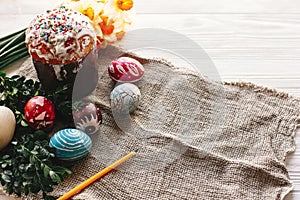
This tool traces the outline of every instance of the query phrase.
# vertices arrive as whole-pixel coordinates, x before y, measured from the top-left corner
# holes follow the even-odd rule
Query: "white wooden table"
[[[188,36],[202,46],[211,58],[220,73],[222,80],[227,81],[248,81],[287,92],[300,97],[300,0],[255,0],[184,0],[153,0],[149,1],[135,0],[135,6],[137,13],[132,29],[147,28],[164,28],[172,30]],[[34,15],[54,6],[58,0],[33,0],[29,1],[21,0],[0,0],[0,37],[25,27],[26,27]],[[295,200],[300,199],[300,146],[298,146],[296,152],[290,155],[287,160],[287,164],[290,174],[295,186],[294,191],[290,193],[286,199],[291,200]],[[8,69],[8,73],[13,73],[20,64],[20,61]],[[296,142],[300,144],[299,131],[296,135]]]

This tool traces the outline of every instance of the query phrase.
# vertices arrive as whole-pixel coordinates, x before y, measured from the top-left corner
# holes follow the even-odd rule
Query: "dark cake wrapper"
[[[70,98],[77,100],[87,96],[93,92],[97,85],[98,81],[98,77],[97,56],[96,51],[93,51],[84,58],[82,60],[64,65],[54,65],[40,62],[32,58],[33,64],[37,72],[38,79],[41,83],[43,89],[47,91],[52,91],[59,87],[69,84],[73,85],[73,89]]]

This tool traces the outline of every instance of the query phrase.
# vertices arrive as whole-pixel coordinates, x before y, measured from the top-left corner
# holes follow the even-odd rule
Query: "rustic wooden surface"
[[[213,0],[172,0],[153,0],[149,1],[135,0],[137,14],[132,29],[147,28],[164,28],[176,31],[187,36],[197,42],[208,54],[214,63],[224,81],[247,81],[288,92],[300,98],[300,0],[294,0]],[[21,0],[0,0],[0,37],[12,32],[26,27],[34,15],[54,6],[59,0],[46,0],[42,1],[36,0],[27,1]],[[298,146],[296,152],[290,155],[287,160],[287,164],[290,174],[295,186],[293,191],[287,196],[286,200],[295,200],[300,199],[300,146]],[[20,64],[21,61],[8,68],[8,72],[13,73]],[[300,143],[299,131],[296,135],[296,143]],[[0,194],[0,200],[9,198]]]

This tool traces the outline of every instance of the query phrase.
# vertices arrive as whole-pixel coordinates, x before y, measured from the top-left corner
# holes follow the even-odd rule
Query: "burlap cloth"
[[[132,151],[137,151],[137,155],[125,163],[119,168],[98,181],[73,198],[89,200],[108,199],[262,199],[283,199],[288,192],[292,190],[293,185],[289,177],[284,161],[287,153],[295,151],[294,133],[299,122],[300,100],[289,95],[248,83],[222,83],[209,80],[196,72],[175,66],[162,60],[149,60],[136,57],[145,65],[145,77],[135,84],[141,89],[142,100],[138,110],[132,115],[130,120],[118,120],[120,125],[131,122],[130,126],[118,127],[110,110],[109,95],[115,84],[108,76],[107,67],[112,60],[124,53],[121,50],[111,47],[101,51],[100,60],[99,84],[96,90],[89,98],[96,101],[102,106],[103,122],[100,133],[92,137],[93,143],[92,151],[87,158],[77,163],[72,170],[73,174],[67,177],[63,183],[55,188],[53,194],[57,196],[61,195],[114,161]],[[29,58],[20,70],[20,74],[32,78],[36,77],[35,71]],[[24,199],[39,199],[39,196],[24,197]]]

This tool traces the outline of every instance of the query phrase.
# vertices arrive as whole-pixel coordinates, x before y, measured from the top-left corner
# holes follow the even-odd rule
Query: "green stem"
[[[1,54],[0,53],[0,58],[3,58],[12,53],[16,50],[22,50],[26,49],[25,41],[24,41],[20,43],[18,44],[17,44]]]
[[[6,45],[13,39],[16,38],[17,35],[23,32],[25,32],[25,29],[23,29],[21,30],[16,32],[1,38],[0,39],[0,49],[1,49]]]
[[[6,62],[10,59],[16,55],[21,54],[19,53],[27,52],[27,48],[20,48],[22,49],[18,49],[14,51],[8,53],[2,57],[1,55],[1,57],[0,64]]]
[[[13,57],[17,56],[22,53],[27,52],[27,50],[25,49],[21,49],[19,50],[18,50],[14,52],[11,53],[3,58],[3,60],[0,60],[0,65],[4,64],[12,59],[13,59]]]
[[[21,58],[22,58],[28,55],[28,51],[25,51],[21,53],[13,56],[7,59],[2,62],[1,60],[0,65],[0,69],[2,69],[9,65],[10,64],[20,59]]]
[[[5,40],[10,40],[17,35],[22,32],[25,32],[26,29],[22,29],[22,30],[15,32],[4,37],[0,38],[0,42],[1,42]]]
[[[13,39],[14,38],[10,38],[5,40],[4,40],[0,42],[0,49],[3,47]]]
[[[4,46],[0,49],[0,54],[1,54],[6,50],[10,48],[11,46],[16,44],[25,40],[25,32],[22,32],[20,33],[14,38]]]

